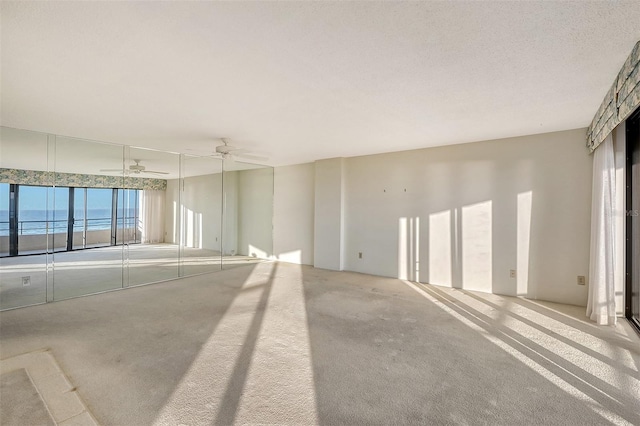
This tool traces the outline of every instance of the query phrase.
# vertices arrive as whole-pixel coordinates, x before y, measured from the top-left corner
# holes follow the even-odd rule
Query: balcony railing
[[[18,221],[18,235],[38,235],[58,233],[66,233],[68,220],[62,219],[60,220],[22,220]],[[105,230],[110,230],[112,218],[99,218],[77,219],[74,221],[73,230],[75,232],[88,231]],[[138,222],[138,218],[134,217],[117,218],[117,225],[118,229],[128,229],[137,228]],[[9,236],[9,221],[0,221],[0,236]]]
[[[50,250],[55,251],[64,251],[68,248],[67,244],[71,238],[73,249],[110,246],[112,242],[111,218],[101,218],[75,219],[72,235],[68,235],[68,220],[28,220],[18,221],[17,227],[18,239],[18,254],[33,254],[44,253]],[[140,243],[139,218],[135,217],[117,218],[116,241],[118,245],[123,244],[133,244]],[[9,256],[10,248],[9,236],[10,232],[10,223],[6,221],[0,221],[0,257]]]

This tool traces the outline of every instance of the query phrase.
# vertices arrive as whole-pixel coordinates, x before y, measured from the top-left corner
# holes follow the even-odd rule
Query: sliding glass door
[[[102,247],[111,245],[112,197],[113,189],[97,188],[75,188],[74,193],[73,244],[73,250],[80,249]]]
[[[0,188],[0,256],[10,256],[48,253],[135,243],[140,243],[140,233],[138,227],[140,190],[126,189],[56,187],[11,184],[1,183]],[[117,237],[112,242],[111,233],[112,228],[117,228]],[[114,192],[117,199],[116,207],[112,207],[112,200]]]
[[[53,206],[53,198],[49,201],[49,192],[46,186],[13,185],[12,198],[10,201],[10,210],[15,209],[15,220],[11,222],[11,233],[17,233],[17,239],[10,242],[10,254],[17,255],[45,253],[54,249],[64,249],[66,242],[65,234],[66,230],[66,218],[62,218],[62,223],[58,223],[62,214],[67,212],[63,209],[59,211],[47,208],[48,201]],[[55,232],[64,232],[56,237]]]

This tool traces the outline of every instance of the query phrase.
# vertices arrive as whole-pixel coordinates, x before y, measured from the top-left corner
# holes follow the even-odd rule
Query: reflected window
[[[107,246],[111,244],[111,226],[112,216],[111,209],[113,189],[91,188],[75,188],[74,202],[73,245],[74,249],[90,248]]]
[[[0,256],[9,256],[9,183],[0,183]]]
[[[16,205],[15,222],[12,223],[17,234],[17,254],[30,254],[47,252],[48,248],[47,234],[58,232],[58,229],[67,224],[57,225],[55,221],[59,216],[54,209],[60,205],[54,202],[53,197],[50,201],[51,205],[51,210],[47,209],[48,196],[48,188],[43,186],[15,185],[14,196],[17,200]],[[11,251],[15,253],[15,246]]]
[[[131,189],[118,189],[117,192],[116,219],[117,227],[116,244],[126,244],[139,243],[141,240],[141,234],[139,228],[139,219],[141,190]]]
[[[0,256],[10,256],[47,253],[126,244],[139,243],[141,239],[140,226],[140,204],[141,190],[126,189],[51,187],[1,183],[0,188]]]

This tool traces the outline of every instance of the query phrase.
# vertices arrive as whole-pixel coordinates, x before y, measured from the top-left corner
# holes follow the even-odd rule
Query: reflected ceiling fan
[[[220,138],[223,144],[215,147],[215,153],[211,155],[213,156],[227,160],[250,160],[263,162],[268,161],[267,157],[251,154],[248,150],[233,146],[229,142],[227,138]]]
[[[125,169],[125,174],[138,174],[145,173],[143,174],[161,175],[165,175],[170,174],[167,172],[146,170],[146,166],[140,165],[141,160],[134,159],[134,164],[130,165],[128,169]],[[101,172],[122,172],[122,169],[100,169]]]

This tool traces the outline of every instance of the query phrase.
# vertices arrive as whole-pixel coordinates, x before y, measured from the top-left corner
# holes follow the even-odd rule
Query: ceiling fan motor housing
[[[232,150],[233,152],[233,148],[226,145],[219,145],[221,146],[216,146],[216,152],[222,154],[227,154],[231,153]]]

